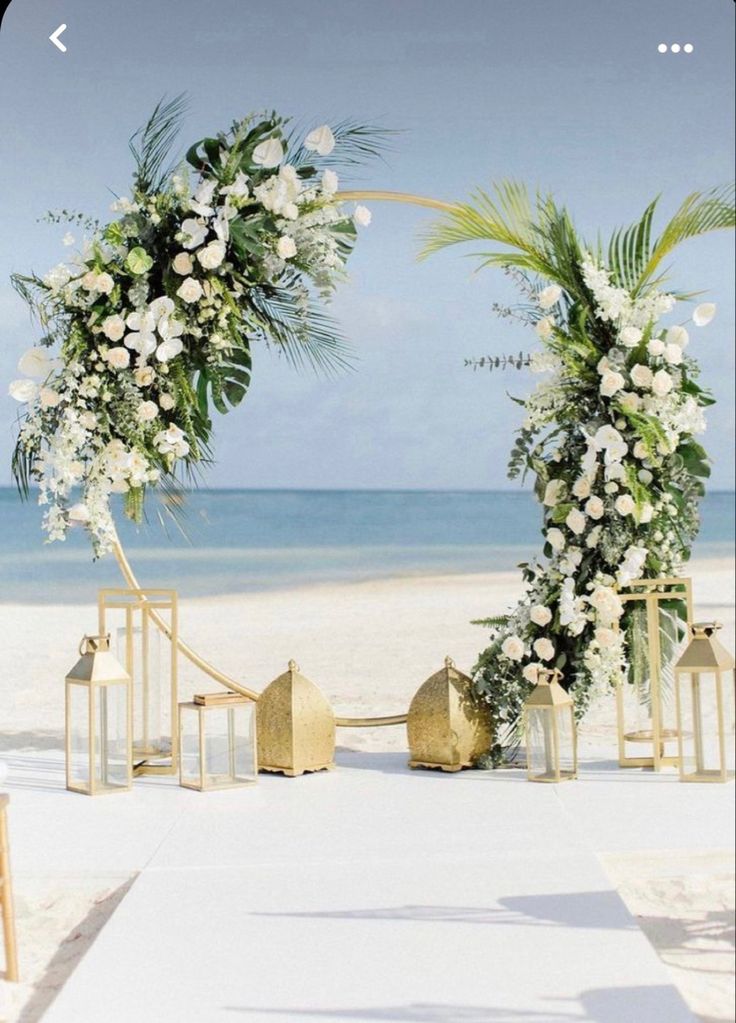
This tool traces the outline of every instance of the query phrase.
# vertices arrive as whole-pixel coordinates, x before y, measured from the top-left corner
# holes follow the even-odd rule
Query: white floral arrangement
[[[706,430],[703,409],[714,400],[698,383],[699,368],[688,352],[690,323],[699,329],[712,322],[715,304],[698,303],[688,321],[676,321],[677,304],[693,297],[662,289],[661,260],[682,240],[713,229],[734,227],[733,187],[690,195],[655,241],[650,234],[655,202],[629,230],[616,232],[605,254],[580,242],[569,215],[548,196],[539,196],[534,207],[522,185],[504,182],[494,196],[479,192],[474,204],[462,204],[431,229],[426,252],[469,240],[490,239],[507,247],[483,257],[486,264],[502,266],[522,288],[526,302],[515,309],[495,307],[502,315],[518,317],[533,327],[543,347],[529,357],[489,357],[487,365],[528,365],[543,378],[529,397],[519,401],[527,413],[508,464],[511,479],[532,472],[543,513],[544,558],[521,566],[527,593],[509,614],[482,622],[492,628],[491,643],[481,655],[473,675],[476,691],[489,707],[495,732],[491,763],[500,764],[519,740],[520,711],[541,666],[561,668],[581,716],[595,694],[607,690],[628,673],[627,615],[618,589],[644,577],[677,576],[688,557],[699,526],[698,505],[710,470],[707,454],[696,438]]]
[[[378,152],[385,132],[349,122],[317,127],[300,140],[277,114],[245,117],[226,132],[193,145],[180,166],[164,167],[184,109],[182,98],[158,106],[147,124],[130,140],[136,166],[131,198],[118,198],[111,207],[117,218],[102,227],[78,214],[49,214],[51,222],[72,221],[89,232],[78,251],[43,276],[15,274],[13,281],[40,324],[44,336],[19,359],[21,378],[10,383],[10,394],[23,406],[12,471],[24,495],[35,480],[49,540],[63,540],[73,522],[86,525],[96,556],[107,552],[116,539],[110,495],[123,494],[126,514],[140,522],[147,488],[178,488],[183,471],[190,473],[209,458],[212,407],[223,414],[242,400],[250,382],[253,344],[260,340],[278,347],[297,363],[307,360],[321,367],[339,364],[345,359],[342,338],[316,301],[327,299],[344,272],[358,229],[370,224],[370,212],[361,205],[349,210],[337,197],[338,179],[334,166],[353,164]],[[75,245],[75,237],[67,233],[64,244]]]

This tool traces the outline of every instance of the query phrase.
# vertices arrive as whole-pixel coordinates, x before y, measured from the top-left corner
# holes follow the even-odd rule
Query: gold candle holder
[[[478,757],[490,748],[492,739],[489,719],[472,695],[472,680],[457,669],[451,658],[446,656],[444,667],[427,679],[418,690],[411,703],[407,719],[407,731],[410,754],[409,766],[413,768],[427,768],[455,772],[473,766]]]

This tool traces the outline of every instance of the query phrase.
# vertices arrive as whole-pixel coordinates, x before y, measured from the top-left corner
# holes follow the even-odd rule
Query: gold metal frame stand
[[[2,914],[5,956],[5,980],[13,982],[18,982],[19,978],[14,909],[9,857],[9,847],[7,823],[7,808],[10,797],[6,794],[0,794],[0,910]]]

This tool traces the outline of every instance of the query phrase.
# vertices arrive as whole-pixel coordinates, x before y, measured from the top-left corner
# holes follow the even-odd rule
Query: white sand
[[[397,579],[199,600],[182,600],[181,632],[190,644],[219,667],[258,690],[284,670],[290,657],[326,692],[338,714],[353,716],[402,713],[421,682],[450,654],[462,670],[470,671],[486,634],[469,620],[503,612],[522,591],[517,572],[489,575]],[[607,858],[605,867],[665,962],[692,1009],[710,1023],[732,1020],[733,949],[732,853],[705,849],[696,855],[644,852]],[[92,606],[0,606],[5,648],[4,670],[0,678],[0,756],[10,759],[23,751],[61,748],[63,740],[63,676],[73,663],[81,634],[96,630],[96,608]],[[24,874],[22,863],[15,863],[19,937],[25,982],[11,992],[6,1018],[31,1023],[38,1019],[124,893],[126,877],[71,877],[63,881]],[[734,649],[734,578],[731,564],[701,561],[692,566],[697,617],[722,620],[724,644]],[[405,749],[405,729],[340,729],[337,743],[350,749]],[[611,760],[615,757],[612,698],[596,708],[582,739],[611,735]],[[182,695],[217,688],[192,666],[183,662]],[[110,585],[118,583],[111,564]],[[0,1020],[4,996],[0,985]]]

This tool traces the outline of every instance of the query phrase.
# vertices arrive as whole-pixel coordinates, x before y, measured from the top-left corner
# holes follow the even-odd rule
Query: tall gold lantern
[[[734,778],[734,733],[735,691],[734,658],[717,639],[715,634],[722,626],[717,622],[692,624],[691,640],[675,667],[675,681],[681,781],[708,782],[725,782]]]
[[[81,657],[66,677],[66,788],[91,796],[130,789],[132,784],[132,689],[130,677],[109,650],[109,635],[83,637],[79,650]]]
[[[526,745],[528,777],[530,781],[555,783],[577,778],[577,737],[573,698],[558,684],[563,674],[557,669],[538,668],[537,683],[525,703],[523,716]]]
[[[287,671],[270,683],[259,697],[256,705],[258,765],[260,771],[275,772],[292,777],[305,773],[332,769],[334,765],[335,733],[335,717],[329,702],[319,688],[301,673],[295,661],[290,660]]]
[[[664,766],[677,766],[679,759],[677,753],[678,730],[672,671],[693,616],[691,580],[687,578],[639,579],[620,589],[619,596],[627,611],[628,627],[627,640],[631,680],[622,676],[617,686],[617,713],[619,766],[652,768],[657,771]]]
[[[455,772],[473,765],[479,756],[491,747],[491,732],[489,718],[472,698],[472,679],[458,670],[450,657],[446,657],[443,668],[428,678],[419,689],[412,700],[407,717],[407,731],[410,754],[409,766],[413,768],[434,768],[449,772]]]

